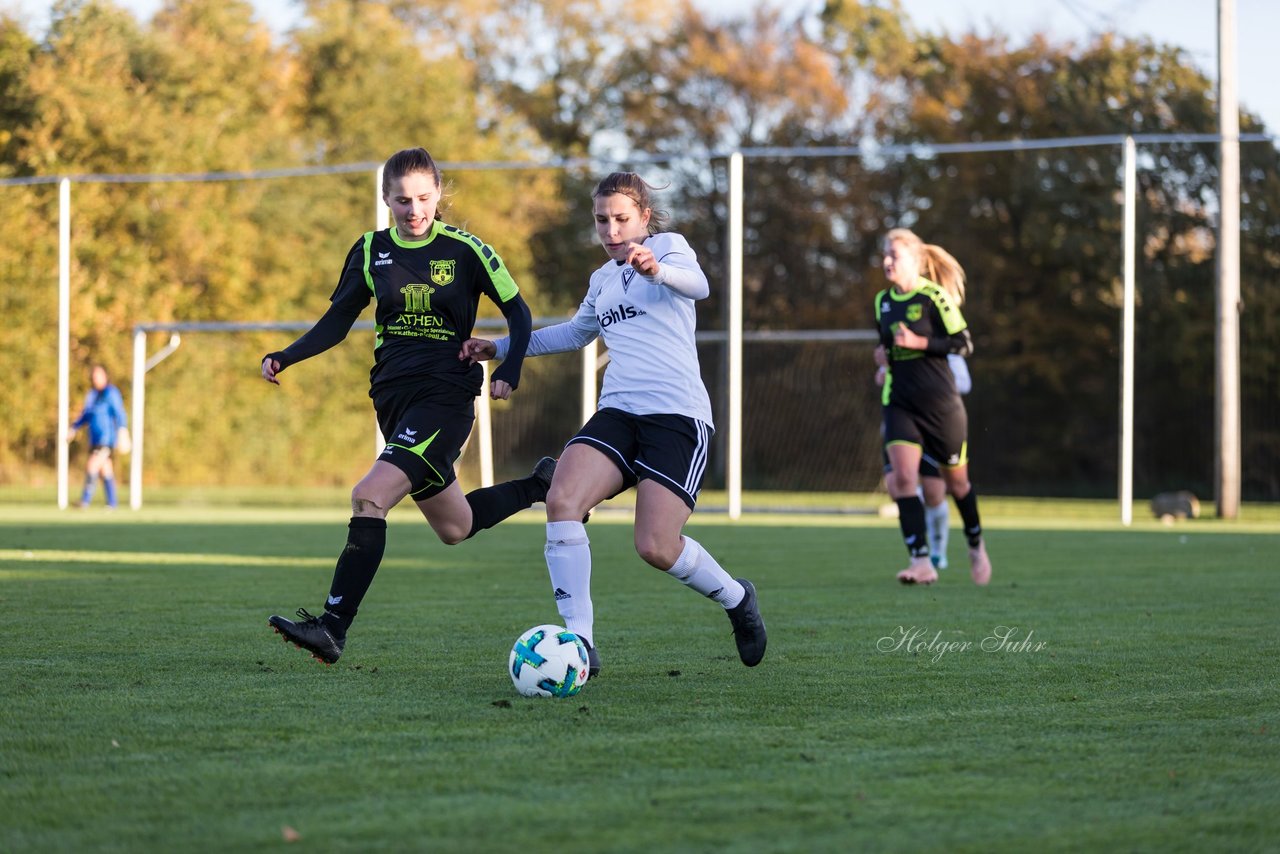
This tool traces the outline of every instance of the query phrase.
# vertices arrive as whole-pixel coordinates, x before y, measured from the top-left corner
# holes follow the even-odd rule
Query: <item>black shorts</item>
[[[691,510],[695,507],[705,473],[711,436],[715,432],[710,426],[694,418],[671,414],[635,415],[613,407],[598,410],[567,444],[583,443],[599,450],[612,460],[623,475],[624,488],[630,488],[643,479],[652,479],[679,496]]]
[[[922,454],[918,468],[918,474],[923,477],[940,477],[942,476],[939,466],[935,460],[922,452]],[[883,470],[886,475],[893,470],[888,457],[887,450],[882,444],[882,452]]]
[[[928,459],[939,468],[953,468],[967,464],[967,414],[962,404],[923,413],[893,405],[883,407],[884,447],[896,444],[911,444],[921,448],[923,459]]]
[[[940,468],[936,460],[922,452],[918,470],[918,474],[922,477],[943,477]],[[881,430],[882,442],[882,457],[883,471],[886,476],[893,470],[887,451],[887,447],[884,441],[885,425],[882,418]]]
[[[374,404],[379,427],[387,443],[377,459],[394,464],[405,473],[411,482],[410,498],[419,501],[437,495],[456,479],[454,465],[471,431],[474,420],[474,397],[460,387],[440,385],[382,389],[374,396]]]

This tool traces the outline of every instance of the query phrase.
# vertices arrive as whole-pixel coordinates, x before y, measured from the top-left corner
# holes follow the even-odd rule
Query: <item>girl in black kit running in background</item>
[[[949,291],[963,287],[964,273],[958,262],[940,246],[928,245],[908,229],[893,229],[884,240],[883,270],[893,286],[876,294],[875,311],[883,353],[878,355],[887,364],[882,393],[884,438],[890,469],[886,477],[890,495],[898,505],[901,531],[910,556],[910,565],[896,576],[904,584],[933,584],[939,576],[930,559],[923,503],[917,493],[917,478],[923,453],[935,460],[961,515],[969,548],[972,581],[982,586],[989,583],[992,568],[984,544],[976,494],[968,478],[967,414],[947,358],[950,353],[966,357],[973,351],[966,322]]]
[[[512,344],[510,357],[493,373],[490,395],[505,400],[517,386],[532,326],[530,312],[498,255],[478,238],[440,220],[438,208],[443,188],[439,171],[427,150],[416,148],[396,152],[385,164],[382,191],[395,221],[394,227],[362,235],[351,248],[328,310],[310,330],[284,350],[262,358],[262,378],[278,386],[280,372],[341,342],[369,301],[375,302],[378,329],[369,391],[387,445],[351,494],[352,514],[346,547],[338,559],[324,612],[318,618],[299,608],[299,622],[272,615],[268,623],[281,635],[325,663],[336,662],[344,648],[347,631],[381,561],[385,545],[387,512],[407,496],[412,498],[436,534],[445,544],[456,544],[545,498],[556,464],[550,457],[540,460],[529,477],[462,494],[453,466],[470,432],[483,375],[481,367],[459,359],[460,346],[472,333],[481,294],[497,304],[507,319]]]

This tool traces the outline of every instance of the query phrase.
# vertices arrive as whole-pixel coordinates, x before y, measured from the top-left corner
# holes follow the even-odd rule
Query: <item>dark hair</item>
[[[656,188],[649,184],[635,172],[614,172],[600,181],[592,194],[592,199],[610,195],[619,194],[626,196],[635,202],[642,213],[647,210],[651,212],[647,231],[651,234],[656,234],[670,219],[667,211],[654,209],[652,196]]]
[[[418,147],[396,152],[384,163],[382,181],[382,192],[384,196],[390,195],[391,184],[409,174],[418,173],[431,174],[443,193],[443,181],[441,173],[430,154],[424,148]],[[436,219],[441,219],[441,209],[437,206]]]

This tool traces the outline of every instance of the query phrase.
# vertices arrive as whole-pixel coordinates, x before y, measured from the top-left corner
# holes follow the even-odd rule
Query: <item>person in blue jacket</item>
[[[122,432],[128,425],[121,391],[111,383],[104,365],[94,365],[91,370],[92,389],[87,393],[82,411],[69,430],[67,442],[73,441],[80,427],[88,427],[90,451],[86,465],[84,486],[78,506],[83,509],[90,506],[98,477],[102,479],[107,508],[114,509],[118,504],[117,490],[112,457]]]

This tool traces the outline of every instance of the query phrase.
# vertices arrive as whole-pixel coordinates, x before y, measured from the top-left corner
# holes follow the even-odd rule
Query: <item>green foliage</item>
[[[975,391],[969,405],[980,431],[971,431],[971,446],[986,479],[1010,491],[1041,493],[1047,480],[1060,495],[1073,483],[1112,482],[1118,444],[1114,404],[1119,399],[1121,228],[1118,198],[1120,151],[1112,147],[991,155],[960,155],[903,163],[904,205],[899,219],[930,241],[957,250],[972,279],[965,311],[976,332]],[[920,43],[929,61],[916,68],[906,139],[941,141],[1160,132],[1214,132],[1216,121],[1210,83],[1171,49],[1104,36],[1081,49],[1036,42],[1013,49],[1002,39],[928,37]],[[1181,487],[1211,494],[1214,297],[1212,198],[1217,194],[1216,150],[1207,144],[1174,143],[1142,147],[1138,231],[1144,242],[1139,260],[1138,383],[1142,396],[1136,422],[1140,437],[1136,477],[1152,491]],[[1253,367],[1244,394],[1261,403],[1276,380]],[[1038,443],[1018,443],[1026,424],[1055,425]],[[1248,466],[1248,486],[1265,490],[1266,467]],[[1243,267],[1248,271],[1265,242],[1250,240]],[[1249,150],[1276,168],[1275,148],[1259,146]],[[1254,227],[1276,227],[1274,215],[1261,210]],[[1264,312],[1280,309],[1274,291],[1261,297]]]
[[[12,18],[0,14],[0,178],[15,174],[17,141],[14,131],[30,124],[35,118],[36,100],[28,84],[29,69],[36,53],[37,45]]]
[[[602,256],[591,232],[590,191],[603,171],[635,167],[665,190],[659,201],[694,246],[715,287],[699,308],[702,329],[722,328],[728,255],[725,151],[743,147],[957,142],[1217,130],[1212,83],[1178,49],[1104,34],[1081,44],[919,31],[898,1],[832,0],[802,13],[762,4],[728,20],[710,21],[689,4],[577,0],[307,1],[299,28],[274,38],[246,0],[172,0],[145,26],[110,0],[61,0],[40,39],[0,17],[0,175],[155,174],[331,166],[358,171],[257,181],[73,184],[73,359],[78,368],[99,360],[124,379],[134,323],[175,320],[312,320],[323,311],[347,249],[373,221],[375,166],[397,148],[423,144],[447,167],[445,217],[494,245],[539,317],[573,311]],[[970,451],[985,489],[1034,493],[1110,494],[1116,473],[1121,245],[1120,154],[1114,145],[992,154],[878,155],[873,144],[865,156],[747,158],[744,255],[745,317],[750,329],[868,328],[883,232],[903,224],[955,253],[971,277],[966,314],[977,340]],[[1140,171],[1138,491],[1188,487],[1206,494],[1211,480],[1216,154],[1211,144],[1142,144]],[[1280,498],[1280,366],[1273,346],[1280,309],[1280,159],[1273,144],[1250,144],[1242,150],[1245,495]],[[165,391],[162,366],[155,402],[183,428],[150,445],[149,470],[201,472],[193,483],[239,482],[254,467],[225,461],[192,467],[196,424],[206,446],[233,455],[267,390],[250,389],[261,352],[207,352],[210,382],[186,365],[184,384]],[[40,480],[55,459],[56,388],[51,322],[0,330],[0,369],[25,390],[4,413],[0,481]],[[55,317],[56,195],[49,187],[0,186],[0,215],[14,239],[0,246],[0,298],[12,317]],[[311,464],[260,471],[303,486],[347,479],[348,460],[330,457],[360,405],[317,402],[275,415]],[[800,398],[805,381],[781,389],[789,406],[808,406],[814,424],[844,424],[860,370],[812,379],[824,392]],[[786,454],[796,438],[783,431],[756,436],[749,478],[780,488],[807,488]],[[294,372],[361,387],[362,339],[333,365]],[[811,362],[804,347],[771,351],[765,377],[800,377]],[[464,164],[544,160],[555,157],[595,157],[591,167],[467,169]],[[547,449],[515,446],[511,458],[537,457]],[[197,403],[217,399],[216,418]],[[365,446],[363,428],[344,442]],[[298,430],[313,415],[324,427]]]
[[[55,185],[0,187],[0,220],[11,233],[26,235],[30,241],[23,252],[11,251],[11,241],[0,245],[0,311],[7,318],[28,320],[0,324],[0,370],[10,385],[0,417],[4,426],[0,443],[0,482],[22,482],[43,469],[56,453],[57,350],[58,344],[57,319],[58,235],[56,220],[58,190]],[[84,389],[88,388],[88,367],[83,373]]]
[[[639,562],[628,525],[592,520],[597,635],[605,672],[569,702],[521,699],[504,672],[509,646],[523,629],[556,617],[541,564],[542,524],[521,518],[453,549],[439,544],[413,510],[393,514],[387,556],[337,666],[324,668],[268,631],[266,616],[320,601],[344,538],[344,516],[336,511],[165,510],[109,517],[17,509],[0,520],[0,595],[6,603],[5,726],[0,731],[0,846],[6,850],[172,850],[176,839],[195,849],[258,850],[289,840],[328,850],[589,851],[1265,850],[1280,832],[1275,786],[1277,682],[1270,662],[1280,651],[1273,624],[1280,579],[1264,558],[1280,550],[1278,535],[1212,522],[1119,531],[1114,522],[1072,519],[1072,506],[1057,503],[1037,522],[989,514],[995,581],[979,590],[957,566],[932,589],[903,588],[892,579],[903,551],[891,521],[763,517],[755,525],[699,520],[690,531],[731,570],[756,581],[770,635],[769,653],[758,668],[741,667],[720,609]],[[1015,645],[982,644],[1000,625],[1016,628]],[[919,629],[910,649],[895,643]]]
[[[246,2],[181,1],[167,5],[145,29],[110,2],[66,3],[57,7],[47,42],[34,52],[8,27],[0,52],[0,85],[15,92],[13,144],[6,174],[245,171],[328,162],[380,161],[396,147],[426,144],[439,160],[507,159],[522,136],[518,125],[483,134],[477,119],[466,62],[422,52],[381,4],[320,3],[308,11],[314,23],[291,45],[277,45]],[[347,250],[360,233],[373,226],[372,167],[363,174],[251,181],[104,184],[73,181],[72,359],[75,366],[104,361],[127,396],[133,324],[158,321],[315,319],[322,312]],[[252,384],[262,353],[289,343],[279,339],[232,365],[214,352],[186,386],[169,388],[157,377],[148,463],[169,471],[189,470],[200,483],[244,482],[254,475],[230,460],[261,413]],[[533,303],[537,292],[526,235],[556,207],[550,174],[520,174],[526,197],[508,192],[511,175],[493,172],[454,180],[449,189],[466,192],[445,216],[491,240]],[[34,332],[10,325],[0,335],[14,341],[0,365],[32,391],[10,410],[0,457],[4,480],[22,480],[53,460],[57,383],[47,354],[56,352],[54,327],[43,323]],[[17,243],[0,249],[5,281],[56,281],[56,192],[18,187],[0,190],[0,210],[15,233],[31,234],[32,251],[19,253]],[[56,318],[56,290],[9,285],[3,299],[23,316]],[[291,416],[283,422],[326,455],[351,437],[336,433],[351,420],[327,416],[325,430],[303,430]],[[295,466],[264,474],[323,483],[350,476],[349,466],[312,469]],[[367,340],[357,345],[364,367],[344,371],[367,416]],[[72,405],[78,408],[83,381],[75,370]],[[333,367],[307,368],[317,380],[332,378]],[[210,399],[224,403],[215,414],[199,404]],[[316,412],[304,404],[292,412],[297,419]],[[25,70],[20,59],[31,52],[35,62]]]

